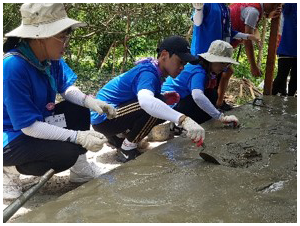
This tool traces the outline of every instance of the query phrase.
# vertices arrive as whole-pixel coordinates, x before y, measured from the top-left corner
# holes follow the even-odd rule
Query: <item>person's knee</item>
[[[87,150],[78,145],[71,143],[66,142],[62,142],[62,143],[59,148],[59,152],[54,152],[48,159],[46,158],[42,160],[38,160],[30,162],[29,162],[19,165],[16,166],[17,170],[22,174],[28,175],[41,176],[45,174],[48,170],[53,169],[54,169],[56,173],[58,173],[68,169],[74,165],[77,160],[79,155],[82,154],[86,153]]]

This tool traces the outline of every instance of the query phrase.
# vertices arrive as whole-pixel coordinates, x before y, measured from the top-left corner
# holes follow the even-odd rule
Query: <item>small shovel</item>
[[[209,162],[219,165],[220,165],[219,161],[215,160],[217,159],[211,155],[204,152],[204,151],[206,147],[207,146],[203,143],[202,138],[197,144],[198,147],[202,146],[202,150],[200,151],[199,156],[206,161]]]

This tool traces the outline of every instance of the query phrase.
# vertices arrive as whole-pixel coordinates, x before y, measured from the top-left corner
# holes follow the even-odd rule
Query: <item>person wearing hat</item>
[[[193,29],[193,33],[191,45],[191,53],[194,55],[201,54],[207,52],[211,43],[216,40],[221,40],[225,41],[229,43],[235,40],[251,40],[259,43],[259,38],[252,34],[246,34],[238,31],[231,26],[231,12],[228,6],[224,3],[193,3],[193,7],[196,8],[192,18],[194,24]],[[223,111],[227,111],[232,109],[232,107],[224,101],[225,91],[226,91],[229,79],[227,74],[233,74],[233,68],[229,67],[226,72],[222,73],[217,76],[217,84],[216,88],[218,91],[217,108]]]
[[[30,175],[41,176],[50,169],[54,169],[56,173],[66,170],[70,168],[70,181],[75,182],[85,182],[95,177],[97,168],[87,162],[85,152],[89,151],[99,151],[107,140],[101,133],[90,130],[90,122],[89,109],[93,109],[100,114],[105,113],[109,119],[115,116],[115,109],[106,103],[86,95],[73,85],[78,77],[61,58],[67,46],[71,32],[74,28],[85,26],[85,24],[67,17],[63,4],[44,4],[26,3],[21,6],[20,11],[22,15],[22,23],[19,27],[4,35],[8,38],[4,44],[3,77],[3,138],[4,192],[4,198],[17,198],[21,193],[19,173]],[[67,100],[55,105],[55,97],[58,92]]]
[[[179,36],[172,36],[165,39],[157,49],[158,55],[157,59],[147,58],[136,62],[137,65],[130,70],[118,76],[110,81],[102,88],[98,92],[96,98],[113,105],[117,110],[117,116],[113,119],[107,119],[106,115],[101,115],[93,110],[91,113],[91,122],[95,131],[101,132],[108,138],[109,142],[117,148],[117,160],[121,162],[126,162],[134,159],[141,154],[137,149],[137,145],[151,130],[154,126],[167,120],[182,125],[188,132],[188,137],[196,141],[203,140],[205,135],[203,128],[191,119],[183,114],[172,109],[164,102],[175,101],[177,98],[176,93],[169,93],[163,97],[160,95],[162,81],[169,75],[174,78],[183,70],[184,66],[187,62],[196,63],[198,59],[190,54],[189,43],[183,38]],[[119,136],[122,132],[125,137]]]
[[[178,111],[193,119],[196,123],[200,124],[212,118],[219,120],[225,124],[233,122],[236,126],[238,124],[238,120],[234,115],[226,116],[215,108],[217,97],[216,89],[214,89],[217,84],[216,80],[216,76],[224,71],[232,64],[237,64],[239,63],[232,59],[233,49],[229,43],[221,40],[216,40],[211,43],[208,52],[199,54],[200,60],[198,65],[187,64],[184,69],[176,78],[168,77],[162,87],[162,93],[167,92],[177,92],[180,96],[180,100],[177,104],[173,106],[174,110]]]

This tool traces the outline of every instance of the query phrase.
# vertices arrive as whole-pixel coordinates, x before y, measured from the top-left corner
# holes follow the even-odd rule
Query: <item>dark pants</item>
[[[3,162],[3,166],[16,166],[17,170],[22,174],[40,176],[42,175],[50,169],[54,169],[57,173],[69,169],[76,161],[79,155],[86,153],[87,150],[81,147],[80,145],[68,142],[41,139],[35,138],[22,134],[4,147]],[[76,105],[66,101],[60,103],[55,105],[55,114],[65,113],[67,128],[74,130],[90,130],[90,114],[89,109]]]
[[[297,90],[297,59],[296,57],[294,58],[279,58],[278,61],[278,71],[277,76],[273,82],[272,93],[274,95],[281,93],[282,95],[286,95],[286,88],[287,78],[290,73],[290,80],[288,86],[288,95],[293,97]]]
[[[176,110],[182,113],[191,118],[199,124],[203,123],[211,119],[211,116],[209,115],[204,111],[200,108],[198,106],[195,102],[191,95],[188,95],[188,96],[180,100],[180,102],[175,106],[174,110]],[[213,105],[215,105],[218,98],[217,89],[206,89],[204,93],[206,97],[210,100]]]
[[[117,134],[122,133],[128,130],[130,131],[125,135],[129,142],[137,143],[143,139],[144,137],[148,135],[152,128],[156,125],[163,123],[165,120],[158,119],[151,116],[142,109],[141,108],[137,100],[133,100],[120,105],[117,109],[117,117],[113,119],[109,120],[108,119],[103,122],[99,124],[93,125],[94,130],[99,132],[105,135],[109,139]]]

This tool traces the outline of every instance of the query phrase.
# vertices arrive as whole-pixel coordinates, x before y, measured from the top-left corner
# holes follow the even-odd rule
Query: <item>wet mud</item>
[[[166,143],[141,155],[137,160],[126,163],[94,180],[87,183],[49,203],[19,218],[14,222],[76,222],[80,223],[95,222],[240,222],[297,222],[297,98],[265,96],[263,100],[263,105],[257,106],[247,104],[230,112],[238,117],[241,125],[237,128],[225,127],[219,123],[210,121],[202,125],[206,130],[205,149],[196,147],[189,139],[180,137],[170,140]],[[200,151],[212,156],[217,159],[220,165],[214,164],[203,160],[199,155]]]

